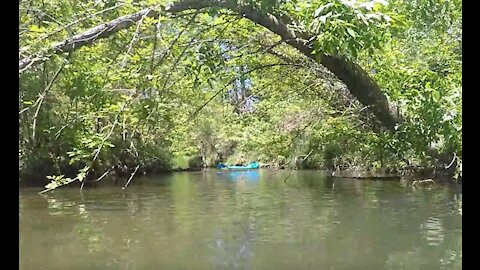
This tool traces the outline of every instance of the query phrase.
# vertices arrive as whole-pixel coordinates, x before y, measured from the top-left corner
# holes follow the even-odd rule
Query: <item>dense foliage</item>
[[[311,42],[315,53],[341,56],[357,63],[378,83],[403,120],[393,133],[382,129],[371,113],[350,94],[343,83],[315,61],[304,56],[268,30],[227,9],[213,8],[170,15],[161,14],[158,18],[144,17],[133,26],[68,54],[51,56],[49,60],[20,73],[19,152],[21,179],[53,179],[48,188],[102,174],[110,169],[127,175],[138,165],[145,172],[168,170],[172,168],[205,165],[211,166],[220,161],[231,162],[240,155],[264,162],[295,165],[299,158],[309,156],[301,166],[331,169],[357,167],[367,170],[389,169],[402,170],[409,166],[438,167],[438,161],[429,154],[432,150],[455,158],[442,167],[454,167],[455,178],[461,177],[462,124],[461,2],[437,0],[391,1],[359,1],[246,0],[238,2],[289,20],[289,28],[315,36]],[[120,1],[114,0],[92,1],[25,0],[20,2],[20,57],[48,56],[51,45],[99,24],[153,5],[165,5],[169,1]]]

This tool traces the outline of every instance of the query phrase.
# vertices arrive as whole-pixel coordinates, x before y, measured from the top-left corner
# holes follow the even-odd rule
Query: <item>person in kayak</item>
[[[244,166],[246,165],[246,161],[244,157],[243,156],[242,154],[239,159],[237,161],[235,165],[236,166]]]

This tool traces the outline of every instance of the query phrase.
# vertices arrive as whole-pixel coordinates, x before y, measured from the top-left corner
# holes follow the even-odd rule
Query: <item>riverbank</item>
[[[364,161],[362,165],[340,166],[330,166],[330,169],[326,169],[325,163],[320,163],[316,162],[312,163],[305,162],[305,158],[301,159],[296,158],[292,161],[282,160],[272,160],[268,162],[260,162],[260,168],[267,170],[313,170],[322,175],[329,177],[339,178],[372,179],[385,181],[390,180],[398,180],[403,179],[411,183],[415,182],[420,183],[434,182],[435,183],[452,183],[457,184],[462,182],[461,178],[457,180],[453,177],[452,170],[442,170],[440,165],[436,168],[414,167],[414,166],[399,168],[392,167],[376,169],[370,168]],[[179,172],[199,171],[206,168],[215,169],[214,166],[205,167],[200,160],[192,159],[197,162],[190,161],[175,165],[162,162],[150,162],[146,165],[139,165],[133,162],[126,164],[107,167],[104,165],[98,165],[87,173],[85,181],[86,186],[97,185],[99,181],[106,182],[110,182],[116,185],[128,181],[132,176],[165,174]],[[63,166],[47,166],[39,167],[43,170],[37,172],[31,171],[27,174],[23,174],[24,178],[20,177],[20,187],[44,187],[52,181],[46,177],[49,175],[64,175],[65,178],[75,178],[80,168],[85,167],[80,164],[71,165],[63,164]],[[71,186],[80,185],[82,182],[74,181],[78,183],[68,184]]]

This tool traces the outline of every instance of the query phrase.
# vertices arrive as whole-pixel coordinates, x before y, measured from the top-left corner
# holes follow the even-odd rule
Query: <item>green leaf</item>
[[[314,15],[314,17],[318,17],[324,10],[334,5],[333,3],[328,3],[328,4],[321,6],[315,10]]]
[[[127,101],[132,99],[132,97],[128,95],[122,95],[121,98],[127,100]]]
[[[332,12],[330,12],[325,15],[319,17],[319,21],[320,21],[325,24],[328,17],[330,17],[332,14]]]
[[[43,33],[44,31],[44,29],[36,25],[31,25],[29,28],[30,31],[32,32],[36,32]]]
[[[351,37],[356,38],[356,36],[357,36],[355,31],[350,28],[347,27],[346,30],[350,36],[353,36]]]

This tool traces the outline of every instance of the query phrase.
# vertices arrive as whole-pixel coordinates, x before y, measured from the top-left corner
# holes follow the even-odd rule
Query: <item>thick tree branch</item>
[[[82,47],[82,46],[90,44],[99,39],[107,37],[119,31],[127,28],[134,24],[143,17],[156,17],[159,15],[158,11],[148,8],[130,15],[123,16],[109,22],[99,25],[65,40],[53,46],[50,50],[50,54],[56,54],[73,51]],[[45,57],[36,57],[34,58],[29,57],[19,60],[19,66],[20,74],[27,66],[31,66],[45,60]]]

